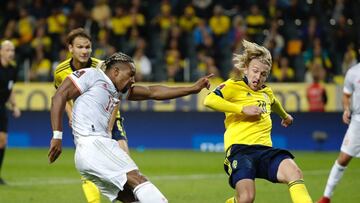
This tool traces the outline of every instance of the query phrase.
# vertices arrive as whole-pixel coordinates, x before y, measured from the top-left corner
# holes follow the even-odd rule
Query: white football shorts
[[[360,122],[354,119],[352,119],[350,123],[344,138],[343,141],[341,148],[341,151],[353,157],[360,157]]]
[[[125,151],[123,151],[115,140],[109,138],[98,136],[91,136],[87,137],[82,137],[77,140],[75,155],[75,166],[82,176],[96,184],[102,194],[109,198],[113,202],[117,198],[119,190],[123,190],[123,187],[127,181],[127,177],[126,173],[133,170],[138,170],[138,168],[134,162]]]

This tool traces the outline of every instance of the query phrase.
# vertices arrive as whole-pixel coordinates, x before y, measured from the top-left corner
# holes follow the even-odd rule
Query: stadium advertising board
[[[150,100],[146,101],[126,101],[122,103],[121,108],[124,111],[148,111],[169,112],[180,111],[184,112],[191,111],[210,111],[202,103],[208,91],[203,90],[199,95],[191,95],[173,100],[159,101],[154,101]],[[36,111],[49,111],[51,103],[51,98],[55,91],[55,89],[52,83],[17,83],[14,89],[17,102],[21,110]],[[306,95],[306,90],[307,84],[301,83],[293,84],[295,83],[283,84],[274,83],[270,85],[278,98],[284,105],[285,109],[291,112],[304,112],[308,111],[308,107]],[[325,110],[331,112],[336,111],[341,111],[341,87],[333,84],[329,84],[324,87],[326,87],[328,98],[328,103]]]

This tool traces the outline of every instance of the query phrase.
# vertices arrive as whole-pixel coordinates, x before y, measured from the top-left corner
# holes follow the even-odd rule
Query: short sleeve
[[[74,72],[68,76],[79,90],[82,93],[89,89],[96,81],[97,70],[93,68],[87,68],[85,69],[81,69]]]

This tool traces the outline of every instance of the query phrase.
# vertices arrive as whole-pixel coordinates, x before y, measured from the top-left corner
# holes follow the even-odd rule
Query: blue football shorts
[[[229,183],[231,187],[235,188],[237,182],[243,179],[249,179],[262,178],[274,183],[278,182],[277,178],[277,174],[278,168],[281,162],[285,159],[289,158],[294,159],[294,157],[289,151],[272,147],[260,145],[251,145],[235,144],[228,148],[226,157],[224,163],[224,168],[226,172],[229,176]]]

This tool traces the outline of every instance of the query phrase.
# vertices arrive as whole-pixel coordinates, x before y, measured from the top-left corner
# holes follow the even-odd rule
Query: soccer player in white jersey
[[[345,170],[353,157],[360,157],[360,63],[347,70],[349,71],[346,73],[343,91],[343,122],[350,125],[349,126],[343,140],[340,153],[331,170],[329,175],[323,196],[317,203],[330,203],[330,199],[333,194],[334,189],[341,179],[343,175]]]
[[[127,153],[120,148],[115,140],[111,139],[111,134],[108,127],[110,118],[114,108],[119,104],[120,100],[125,98],[129,100],[144,100],[149,99],[162,100],[175,98],[191,94],[199,93],[204,88],[210,88],[209,78],[213,75],[206,76],[201,78],[191,86],[181,87],[169,87],[161,85],[144,86],[134,85],[135,67],[132,58],[122,53],[116,53],[104,61],[105,71],[99,69],[89,68],[76,71],[67,77],[57,90],[52,99],[51,114],[51,122],[53,133],[48,156],[50,163],[54,162],[58,158],[61,153],[62,147],[62,117],[65,107],[66,101],[72,99],[74,100],[72,124],[75,146],[76,144],[75,159],[75,164],[77,169],[81,175],[95,183],[102,193],[114,202],[118,199],[118,193],[126,188],[131,190],[139,202],[144,203],[158,203],[167,202],[167,200],[159,190],[140,173],[137,166]]]

